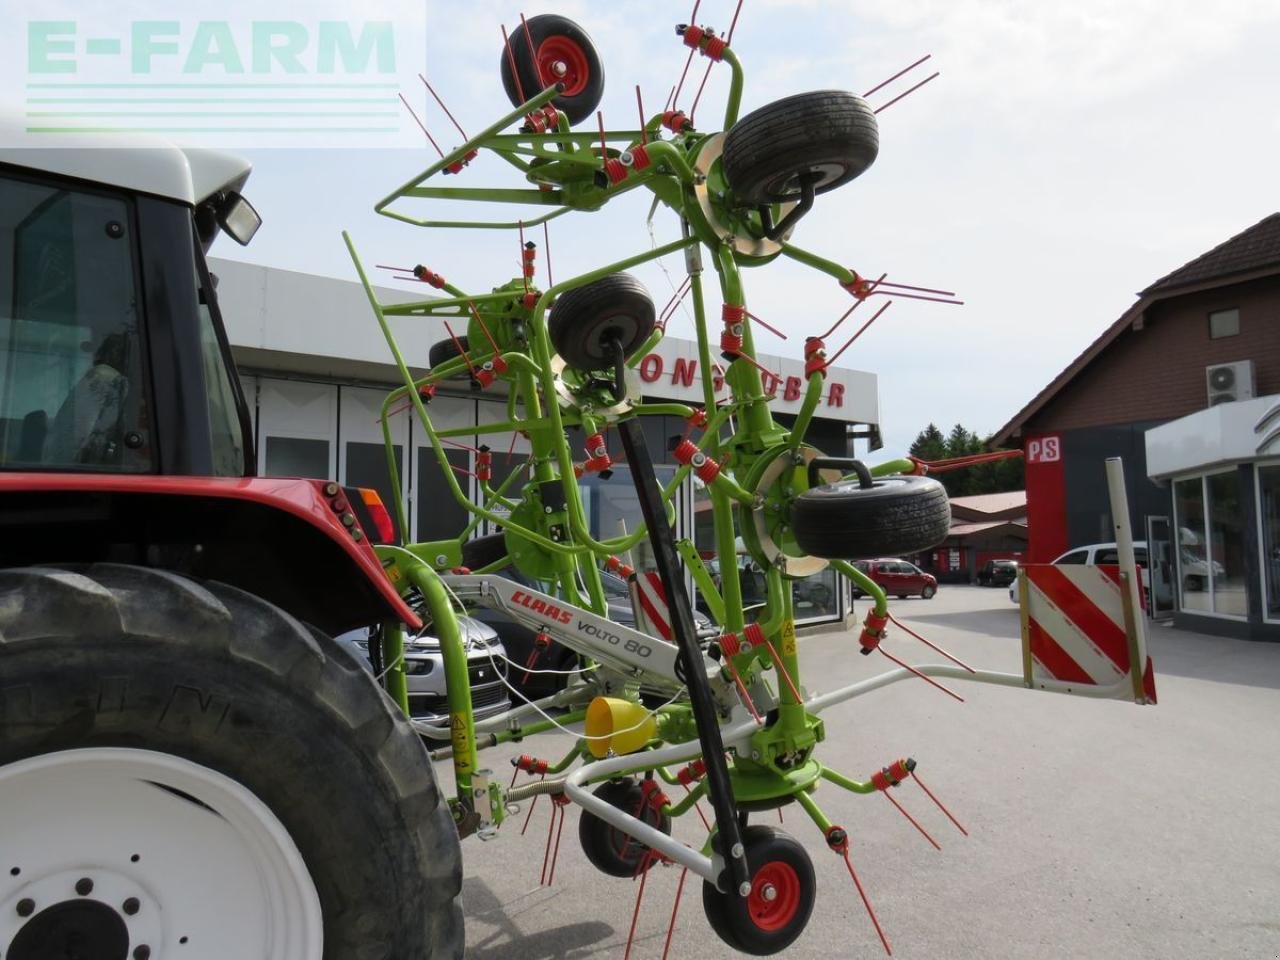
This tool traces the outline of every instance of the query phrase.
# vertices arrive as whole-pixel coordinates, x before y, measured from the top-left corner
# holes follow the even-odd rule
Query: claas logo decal
[[[536,613],[540,613],[550,619],[566,625],[571,622],[571,615],[568,610],[564,610],[553,604],[549,604],[542,600],[532,597],[523,591],[517,590],[512,597],[513,602],[521,605]]]

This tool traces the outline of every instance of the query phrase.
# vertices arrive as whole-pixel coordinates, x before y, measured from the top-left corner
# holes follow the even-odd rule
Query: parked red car
[[[918,595],[924,599],[930,599],[936,594],[937,582],[935,577],[921,570],[912,563],[894,558],[857,561],[854,565],[865,573],[889,595],[904,598],[910,595]],[[855,596],[862,595],[855,584],[852,589]]]

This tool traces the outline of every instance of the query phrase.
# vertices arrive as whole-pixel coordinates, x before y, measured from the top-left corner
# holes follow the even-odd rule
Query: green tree
[[[1016,457],[940,473],[935,476],[946,488],[949,496],[955,497],[1022,490],[1025,486],[1022,457]],[[916,438],[909,448],[912,455],[926,461],[932,461],[973,455],[987,451],[991,436],[984,438],[958,423],[945,436],[935,424],[930,423]]]

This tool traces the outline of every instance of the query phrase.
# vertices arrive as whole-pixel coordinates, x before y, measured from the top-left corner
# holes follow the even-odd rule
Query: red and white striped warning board
[[[637,615],[637,625],[642,631],[669,641],[673,638],[670,612],[665,592],[659,574],[655,571],[639,571],[630,578],[630,587],[632,594],[633,608]]]
[[[1157,702],[1151,658],[1135,664],[1135,652],[1141,657],[1141,606],[1126,615],[1124,597],[1126,587],[1117,565],[1023,565],[1021,572],[1025,585],[1022,607],[1024,668],[1028,682],[1036,686],[1066,689],[1072,686],[1093,688],[1090,694],[1147,703]]]

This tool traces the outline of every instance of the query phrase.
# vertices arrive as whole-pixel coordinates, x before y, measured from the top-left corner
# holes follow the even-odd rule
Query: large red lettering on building
[[[1065,473],[1060,434],[1025,437],[1025,482],[1027,495],[1028,559],[1030,563],[1049,563],[1068,548],[1065,502]]]
[[[827,399],[827,406],[843,407],[844,391],[845,389],[843,384],[835,383],[830,383]]]
[[[642,380],[649,383],[657,382],[663,371],[664,363],[662,356],[653,352],[643,358],[639,365],[639,372]]]
[[[686,387],[691,387],[696,374],[697,366],[697,360],[677,357],[674,363],[671,378],[672,385],[682,385]]]
[[[786,401],[794,401],[799,399],[801,382],[799,377],[793,376],[787,376],[785,383],[783,398]]]

